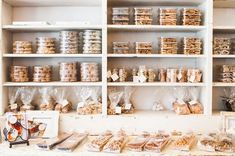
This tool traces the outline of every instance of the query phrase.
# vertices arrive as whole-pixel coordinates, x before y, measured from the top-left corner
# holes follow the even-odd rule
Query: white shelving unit
[[[8,88],[16,86],[33,86],[37,87],[46,86],[62,86],[66,87],[79,86],[93,86],[102,88],[102,116],[92,116],[88,122],[86,117],[74,117],[75,113],[63,114],[60,124],[61,131],[67,130],[66,125],[73,129],[74,123],[85,124],[80,127],[74,127],[78,130],[87,128],[91,131],[96,131],[93,124],[104,124],[113,129],[118,129],[122,128],[137,131],[144,127],[159,128],[159,126],[148,125],[143,119],[146,115],[150,123],[155,123],[158,119],[157,125],[161,125],[161,129],[173,128],[168,124],[163,124],[159,119],[164,118],[164,122],[168,123],[173,122],[183,122],[190,125],[192,129],[198,129],[202,131],[209,130],[219,129],[217,122],[218,116],[212,116],[212,87],[220,85],[212,81],[213,75],[212,71],[213,59],[221,58],[222,59],[227,56],[212,56],[212,41],[213,27],[212,22],[213,4],[212,0],[114,0],[42,0],[38,1],[26,0],[1,0],[2,15],[1,30],[1,54],[0,65],[2,70],[0,95],[2,100],[0,109],[0,113],[3,114],[8,102]],[[134,87],[138,88],[144,92],[147,90],[152,91],[157,88],[192,87],[197,87],[201,89],[200,100],[204,106],[205,113],[201,115],[178,116],[173,114],[171,110],[159,113],[150,111],[151,107],[151,103],[144,94],[141,95],[146,102],[136,100],[137,106],[137,111],[133,118],[127,115],[111,116],[107,116],[107,105],[108,89],[113,87],[117,88],[130,87]],[[56,53],[51,55],[33,54],[26,55],[18,54],[12,54],[12,43],[16,40],[28,40],[35,41],[35,37],[42,36],[59,37],[58,32],[62,30],[74,30],[81,31],[86,29],[91,29],[102,30],[102,54],[94,54],[90,55],[84,54],[76,54],[68,55]],[[85,83],[81,82],[67,83],[58,82],[58,75],[53,75],[55,81],[48,83],[36,83],[32,82],[24,83],[15,83],[9,82],[8,75],[8,69],[10,65],[27,65],[31,66],[36,65],[47,64],[57,66],[60,61],[95,61],[101,64],[100,77],[102,81],[95,83]],[[123,7],[132,7],[150,6],[156,11],[160,7],[176,7],[180,9],[186,7],[193,7],[200,8],[203,13],[203,26],[161,26],[156,24],[149,26],[125,25],[111,25],[111,7]],[[158,82],[150,83],[134,83],[130,82],[120,83],[107,83],[107,68],[120,67],[135,67],[140,65],[144,65],[155,69],[173,67],[200,68],[203,72],[203,83],[162,83]],[[185,55],[181,54],[173,55],[162,55],[156,53],[150,55],[128,54],[111,54],[111,43],[114,41],[128,41],[132,42],[139,41],[152,41],[156,47],[160,36],[178,37],[178,38],[194,36],[202,38],[203,42],[203,55]],[[58,21],[87,21],[89,24],[62,26],[49,25],[45,26],[13,26],[12,21],[47,21],[51,23]],[[192,120],[196,123],[204,122],[204,117],[209,122],[214,122],[210,125],[201,124],[197,125],[192,125]],[[220,32],[225,28],[217,26],[213,30]],[[187,130],[187,126],[183,126],[182,130]],[[117,125],[113,120],[118,121]],[[232,31],[233,27],[228,28]]]

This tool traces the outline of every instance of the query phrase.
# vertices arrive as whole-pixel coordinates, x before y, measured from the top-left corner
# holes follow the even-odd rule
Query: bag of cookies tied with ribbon
[[[182,87],[183,88],[173,88],[173,93],[175,100],[172,105],[173,106],[173,110],[174,110],[176,114],[181,115],[186,115],[190,114],[190,110],[187,103],[185,101],[186,93],[186,89]]]
[[[20,94],[21,100],[23,104],[20,108],[20,111],[33,110],[34,110],[35,107],[31,104],[32,101],[34,97],[36,90],[36,88],[28,87],[21,87],[20,90]]]
[[[128,114],[134,113],[134,106],[131,100],[131,98],[134,92],[134,88],[132,87],[125,87],[124,89],[124,93],[122,101],[120,103],[121,109],[121,113]]]
[[[97,87],[92,87],[94,88],[88,87],[82,87],[79,91],[78,87],[73,88],[76,89],[75,94],[76,92],[76,96],[81,98],[81,100],[77,105],[77,113],[81,115],[97,114],[101,114],[102,113],[102,109],[101,96],[101,88]]]
[[[56,87],[58,88],[54,88],[54,97],[56,102],[55,109],[55,110],[63,113],[68,113],[71,109],[72,111],[72,103],[68,100],[66,92],[67,92],[67,89],[64,87]]]
[[[199,102],[200,90],[200,89],[196,87],[192,87],[188,89],[188,90],[190,94],[190,99],[191,99],[188,103],[189,108],[192,114],[203,114],[203,105]]]
[[[40,110],[45,111],[47,111],[54,110],[55,104],[53,99],[52,96],[53,91],[52,87],[41,87],[43,88],[39,88],[38,90],[40,94],[40,102],[39,106]]]
[[[108,96],[109,99],[108,104],[108,115],[110,115],[121,114],[122,112],[122,108],[123,107],[119,106],[120,101],[123,96],[124,93],[121,91],[114,90],[110,90]]]
[[[6,111],[9,112],[15,112],[15,113],[19,110],[19,106],[17,102],[17,98],[19,97],[20,93],[20,89],[16,87],[9,87],[8,90],[8,95],[9,105]]]
[[[222,98],[222,101],[226,108],[226,110],[231,111],[235,111],[235,88],[231,87],[232,88],[227,87],[229,88],[225,88],[224,91],[224,96],[220,97]]]

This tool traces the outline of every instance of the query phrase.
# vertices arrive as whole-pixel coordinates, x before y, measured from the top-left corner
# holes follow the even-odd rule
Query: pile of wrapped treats
[[[139,66],[139,68],[134,68],[130,70],[129,70],[125,68],[116,68],[108,70],[107,78],[108,82],[125,82],[132,81],[136,83],[141,82],[139,83],[150,82],[157,82],[155,81],[164,82],[185,82],[196,83],[201,82],[202,78],[202,71],[199,69],[194,68],[190,69],[180,68],[170,68],[166,69],[162,68],[158,70],[157,70],[150,68],[149,69],[145,66]]]
[[[164,132],[156,132],[154,133],[144,132],[135,136],[130,136],[124,131],[122,130],[115,133],[110,132],[112,131],[107,131],[91,138],[84,146],[85,150],[91,152],[98,152],[117,153],[122,153],[123,150],[127,151],[142,152],[146,151],[147,152],[165,153],[166,149],[176,151],[174,152],[180,151],[178,152],[185,151],[190,152],[193,148],[201,151],[214,152],[222,152],[226,153],[230,155],[234,152],[234,145],[231,136],[227,134],[223,133],[211,133],[204,135],[200,136],[194,133],[183,133],[174,131],[170,133]],[[80,133],[80,137],[73,137],[72,142],[76,143],[75,147],[82,142],[81,139],[81,135],[84,142],[87,138],[88,133]],[[38,148],[42,149],[48,146],[44,140],[44,146],[42,146],[43,142],[37,144]],[[59,148],[60,147],[66,146],[67,140],[71,140],[70,136],[66,140],[59,144]],[[71,150],[64,148],[64,152],[65,150],[72,151],[76,148],[71,148]],[[66,134],[62,134],[57,138],[61,138]],[[51,138],[51,143],[58,139],[52,140]],[[47,142],[50,143],[50,141]]]
[[[74,82],[78,81],[78,70],[79,72],[78,66],[78,62],[63,62],[59,63],[59,77],[61,82]],[[82,62],[80,65],[80,81],[85,82],[95,82],[99,81],[99,67],[98,63],[94,62]],[[48,82],[52,81],[52,66],[44,65],[40,66],[33,66],[32,75],[32,81],[35,82]],[[13,82],[27,82],[31,80],[29,73],[29,67],[25,66],[11,66],[10,71],[10,80]]]
[[[133,9],[134,15],[134,24],[137,25],[150,25],[154,24],[165,25],[176,25],[178,24],[188,26],[197,26],[201,25],[201,21],[202,15],[201,10],[200,10],[196,8],[185,8],[181,9],[180,13],[177,11],[180,9],[174,8],[160,8],[156,11],[152,8],[146,7],[137,7]],[[119,7],[117,8],[112,8],[112,24],[119,25],[126,25],[133,24],[130,22],[130,18],[132,10],[131,8],[123,7]],[[157,16],[157,19],[153,19],[154,15],[155,11]]]
[[[195,55],[200,55],[202,52],[202,41],[200,38],[192,37],[184,37],[181,42],[182,44],[182,46],[179,45],[177,39],[178,38],[170,37],[160,37],[159,42],[159,47],[156,51],[156,53],[161,54],[177,54],[181,52],[178,51],[183,51],[180,53],[182,53],[186,55],[192,54]],[[114,54],[126,54],[130,53],[143,54],[151,54],[155,53],[154,47],[154,44],[151,42],[134,42],[134,46],[129,42],[113,42],[112,45],[112,49]],[[134,48],[132,51],[131,47],[135,47]]]
[[[58,111],[62,113],[67,113],[75,109],[76,109],[78,114],[84,114],[82,115],[91,114],[101,114],[102,112],[101,93],[101,89],[98,87],[36,87],[38,88],[30,87],[11,87],[8,89],[9,101],[9,106],[6,111],[14,112],[30,110],[39,110],[46,111],[53,110]],[[70,91],[73,90],[73,92]]]
[[[55,54],[58,48],[61,54],[75,54],[79,53],[88,54],[99,54],[102,52],[101,43],[102,43],[101,32],[100,30],[84,30],[83,32],[71,31],[61,31],[59,37],[59,47],[56,46],[57,44],[56,38],[48,37],[37,37],[36,40],[36,53],[39,54]],[[32,54],[33,52],[33,43],[29,41],[14,41],[13,46],[13,53],[16,54]]]
[[[230,38],[219,37],[215,37],[213,43],[213,53],[217,55],[229,55],[231,53],[232,49],[235,49],[231,46],[233,45],[232,42],[233,40]]]
[[[235,66],[233,65],[223,65],[220,67],[219,80],[221,82],[226,82],[228,83],[235,82]]]

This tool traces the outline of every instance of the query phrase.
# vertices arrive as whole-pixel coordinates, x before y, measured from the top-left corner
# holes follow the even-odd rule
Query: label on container
[[[119,77],[116,73],[111,76],[111,77],[113,81],[115,81],[119,79]]]
[[[193,105],[198,103],[198,101],[194,100],[193,100],[188,103],[191,105]]]
[[[81,108],[84,107],[85,103],[86,102],[80,102],[77,104],[77,108]]]
[[[134,83],[138,83],[139,81],[139,77],[137,76],[133,76],[133,81]]]
[[[132,105],[133,104],[126,104],[125,106],[125,110],[130,110]]]
[[[194,82],[195,80],[195,75],[191,75],[189,80],[190,82]]]
[[[116,115],[117,114],[121,114],[121,107],[116,107],[115,110]]]
[[[13,103],[15,104],[11,104],[10,107],[12,109],[17,109],[17,105],[18,107],[17,103]]]
[[[69,104],[68,100],[66,99],[65,99],[61,102],[62,106],[63,107],[64,107]]]
[[[140,75],[142,76],[139,76],[139,82],[143,83],[146,82],[146,78],[147,79],[144,75]]]
[[[178,80],[181,80],[182,76],[182,74],[180,72],[177,76]]]

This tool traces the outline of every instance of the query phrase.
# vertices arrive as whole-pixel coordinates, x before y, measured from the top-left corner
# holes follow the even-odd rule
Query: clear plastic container
[[[37,39],[36,37],[37,52],[35,53],[42,54],[54,54],[56,49],[55,47],[55,43],[56,39],[55,38],[43,37],[38,37]]]
[[[12,82],[28,82],[29,80],[29,74],[28,67],[24,66],[11,66],[10,71],[10,78]]]
[[[31,54],[32,52],[32,42],[28,41],[14,41],[13,46],[13,53],[16,54]]]
[[[52,67],[50,66],[34,66],[33,69],[33,81],[36,82],[50,82],[52,78]]]
[[[86,54],[100,54],[102,51],[102,47],[101,42],[102,44],[101,31],[99,30],[85,30],[83,34],[83,53]]]
[[[63,54],[74,54],[78,53],[79,45],[79,41],[78,32],[74,31],[61,31],[60,34],[60,52]]]
[[[124,7],[118,7],[116,8],[112,8],[112,14],[115,15],[129,15],[130,10],[128,9],[130,8]]]
[[[177,20],[175,19],[160,19],[160,25],[177,25]]]
[[[152,8],[146,8],[148,7],[144,8],[134,8],[134,14],[137,15],[152,15],[153,13],[152,14],[153,10]]]
[[[163,14],[177,14],[177,9],[173,8],[160,8],[159,11],[160,11],[160,15]]]
[[[99,76],[98,63],[92,62],[85,62],[81,63],[80,69],[81,81],[84,82],[95,82],[99,81]]]
[[[152,25],[152,20],[135,20],[135,25]]]
[[[60,81],[65,82],[73,82],[77,81],[77,62],[61,62],[60,65]]]
[[[135,42],[135,48],[138,49],[152,49],[152,42]]]

